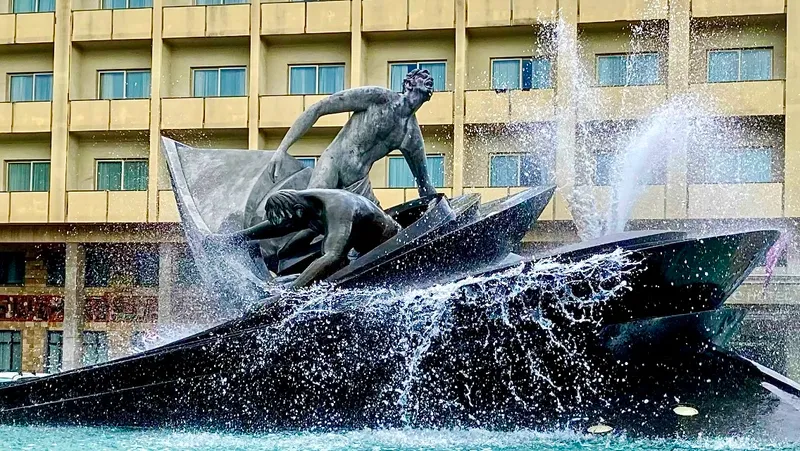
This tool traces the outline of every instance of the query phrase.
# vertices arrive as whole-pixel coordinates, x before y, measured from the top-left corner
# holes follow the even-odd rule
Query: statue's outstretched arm
[[[365,110],[372,104],[389,101],[392,92],[384,88],[378,87],[359,87],[338,92],[327,97],[312,105],[299,116],[287,133],[277,149],[278,153],[285,152],[298,140],[309,131],[321,116],[346,112],[356,112]]]
[[[280,237],[299,230],[301,228],[289,221],[285,221],[277,225],[269,221],[264,221],[244,230],[231,234],[229,239],[234,240],[257,240]]]
[[[298,278],[294,281],[293,286],[296,288],[304,287],[315,281],[323,279],[332,274],[341,267],[341,263],[346,260],[349,249],[347,245],[352,231],[352,214],[347,217],[342,216],[328,221],[327,231],[323,245],[323,255],[306,268]]]
[[[401,151],[417,183],[420,196],[433,195],[437,193],[436,189],[431,182],[427,170],[427,165],[424,142],[419,126],[414,127],[409,127],[412,131],[404,140]]]

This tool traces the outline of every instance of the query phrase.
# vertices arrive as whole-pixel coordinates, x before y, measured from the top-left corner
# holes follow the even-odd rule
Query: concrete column
[[[71,12],[72,0],[58,0],[55,6],[55,24],[53,74],[52,121],[51,136],[51,163],[49,213],[49,222],[64,222],[66,218],[66,187],[67,161],[69,138],[68,124],[70,63],[71,49]]]
[[[800,380],[800,330],[794,329],[790,329],[787,335],[786,346],[787,370],[787,377],[795,381]]]
[[[786,27],[786,70],[785,93],[786,110],[785,115],[785,139],[784,212],[785,216],[794,217],[800,217],[800,0],[787,0]]]
[[[163,0],[153,0],[153,20],[151,66],[151,91],[150,126],[149,131],[150,135],[148,191],[148,222],[154,222],[158,221],[158,196],[159,174],[161,166],[165,163],[161,150],[160,138],[161,134],[160,122],[161,114],[161,88],[163,68],[164,67],[162,30],[163,20]]]
[[[171,243],[162,243],[159,247],[159,269],[158,292],[158,325],[169,324],[172,320],[172,309],[171,296],[174,278],[175,256],[175,245]]]
[[[259,149],[259,90],[261,75],[261,71],[262,47],[260,39],[260,18],[261,2],[251,2],[250,7],[250,53],[248,73],[249,78],[248,97],[248,148],[252,150]]]
[[[687,94],[689,87],[690,35],[690,23],[691,17],[690,0],[671,0],[669,14],[668,72],[667,77],[667,85],[669,96],[672,97]],[[672,153],[668,162],[666,191],[665,200],[666,217],[672,219],[687,218],[688,181],[687,176],[687,154],[685,148]]]
[[[66,243],[65,281],[64,296],[63,345],[63,356],[62,367],[66,370],[73,369],[81,366],[83,329],[84,329],[84,313],[85,299],[84,288],[85,266],[85,250],[83,245],[78,243]]]
[[[465,154],[465,97],[467,62],[467,52],[468,40],[466,32],[466,0],[455,0],[455,59],[454,102],[454,119],[453,132],[454,146],[452,167],[453,178],[452,183],[454,196],[462,195],[463,190],[463,182]]]
[[[353,0],[351,3],[351,47],[350,70],[350,87],[357,87],[365,85],[366,76],[365,72],[366,44],[362,34],[362,0]]]
[[[559,119],[556,132],[556,151],[555,160],[556,184],[568,193],[576,183],[575,164],[576,129],[577,117],[574,96],[572,89],[573,81],[576,75],[572,63],[577,56],[577,40],[578,0],[563,0],[559,2],[561,24],[559,32],[556,62],[556,107],[559,112]],[[560,193],[555,196],[555,219],[571,219],[565,199]]]

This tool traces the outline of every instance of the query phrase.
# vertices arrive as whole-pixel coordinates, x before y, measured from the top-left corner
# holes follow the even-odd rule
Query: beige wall
[[[9,75],[15,73],[38,72],[49,72],[53,71],[53,57],[52,50],[48,51],[33,51],[14,53],[6,53],[0,54],[0,99],[8,102],[10,89],[9,82]]]
[[[247,67],[249,62],[249,49],[247,45],[229,44],[231,45],[209,45],[173,46],[165,45],[163,70],[161,83],[162,97],[191,97],[192,93],[191,82],[191,69],[195,68],[212,67],[241,66]]]
[[[12,141],[5,141],[0,142],[0,181],[0,191],[5,191],[7,188],[6,182],[7,172],[7,164],[9,161],[28,160],[50,160],[50,142],[42,140],[32,140],[16,139]]]
[[[151,50],[149,46],[136,48],[93,50],[82,50],[78,48],[73,48],[70,79],[70,100],[76,100],[95,99],[99,98],[99,71],[126,69],[151,69]]]
[[[548,56],[547,49],[540,46],[535,32],[531,29],[527,29],[525,34],[514,34],[499,36],[479,36],[470,38],[467,50],[467,67],[466,90],[480,90],[491,89],[491,65],[490,60],[494,58],[515,57]]]
[[[707,81],[707,50],[720,49],[764,47],[773,47],[773,79],[784,79],[786,72],[786,35],[785,22],[774,19],[745,20],[740,18],[736,21],[717,19],[711,20],[696,21],[692,24],[691,53],[690,58],[689,83],[703,83]]]
[[[400,39],[372,41],[367,43],[366,70],[366,85],[388,86],[389,78],[389,63],[398,62],[437,61],[447,61],[447,71],[446,90],[453,90],[454,82],[454,59],[455,53],[454,39],[450,38]]]
[[[625,53],[659,52],[660,56],[662,83],[666,83],[668,34],[666,23],[656,22],[645,26],[636,27],[632,25],[621,27],[617,25],[588,25],[580,28],[578,37],[580,46],[579,51],[581,62],[587,70],[592,82],[596,84],[596,55],[604,54]]]
[[[464,185],[470,187],[483,187],[489,185],[489,159],[491,154],[532,153],[549,168],[549,173],[554,174],[554,163],[555,135],[553,124],[541,123],[533,124],[516,124],[471,126],[466,130],[465,143],[465,156]]]
[[[349,76],[350,72],[350,54],[349,41],[341,40],[342,41],[272,45],[266,46],[266,62],[260,86],[261,94],[272,95],[288,94],[289,65],[304,64],[322,64],[345,63],[345,88],[350,86]]]
[[[334,138],[336,132],[328,130],[312,130],[293,145],[290,149],[290,154],[297,156],[311,156],[318,157],[324,151]],[[270,133],[265,138],[265,149],[273,149],[277,148],[283,138],[284,133]]]
[[[67,175],[67,190],[91,190],[95,189],[96,168],[94,163],[99,159],[121,159],[140,158],[147,159],[149,152],[149,140],[144,136],[142,139],[122,140],[117,139],[112,141],[107,140],[73,139],[70,145],[70,160],[73,164]]]

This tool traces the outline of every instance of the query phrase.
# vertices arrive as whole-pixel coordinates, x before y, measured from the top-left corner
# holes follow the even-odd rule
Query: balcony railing
[[[228,5],[185,6],[165,7],[163,11],[163,35],[164,39],[175,38],[206,37],[224,37],[249,36],[250,30],[250,4],[230,4]]]
[[[46,43],[52,43],[54,39],[55,14],[51,12],[38,13],[0,14],[0,44]]]
[[[70,131],[97,131],[120,130],[148,130],[150,123],[150,99],[116,99],[114,100],[74,100],[70,102]]]
[[[67,191],[67,221],[75,223],[134,223],[147,222],[148,204],[147,191]]]
[[[49,192],[0,192],[0,223],[31,223],[42,224],[48,222],[49,214]]]
[[[552,120],[554,115],[555,99],[553,89],[537,89],[535,90],[495,90],[467,91],[465,97],[465,119],[467,123],[496,123],[519,122],[536,122]]]
[[[260,35],[275,35],[313,33],[345,33],[351,30],[351,12],[352,2],[348,0],[331,0],[318,2],[269,2],[261,4],[261,26]]]
[[[237,128],[248,128],[248,97],[242,97],[215,97],[165,98],[161,99],[161,126],[165,129],[194,129],[205,128],[214,129]]]
[[[73,11],[73,17],[72,40],[77,42],[103,40],[142,40],[151,39],[152,33],[152,8],[135,8],[133,9],[102,9]]]
[[[49,133],[51,129],[51,123],[52,103],[48,101],[46,102],[4,102],[0,103],[0,133]]]

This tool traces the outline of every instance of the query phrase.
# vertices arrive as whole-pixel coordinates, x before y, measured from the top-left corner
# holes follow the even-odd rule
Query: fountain
[[[312,170],[278,152],[199,149],[161,138],[186,236],[205,282],[242,314],[210,329],[128,357],[0,388],[0,422],[12,424],[58,424],[157,427],[192,427],[245,431],[420,427],[568,429],[595,434],[616,433],[654,437],[746,435],[800,441],[800,385],[726,349],[745,312],[722,306],[779,238],[778,231],[764,230],[694,238],[681,231],[623,232],[633,200],[634,187],[619,191],[605,227],[610,234],[527,258],[512,253],[554,194],[554,186],[534,187],[503,199],[481,204],[478,194],[450,198],[428,192],[419,170],[420,198],[375,214],[398,223],[400,231],[368,249],[359,249],[328,274],[313,273],[319,284],[295,290],[287,285],[330,252],[329,238],[358,239],[333,233],[326,225],[372,196],[371,187],[343,182],[355,168],[330,157]],[[367,148],[375,150],[378,138],[364,131],[379,128],[369,114],[384,112],[385,102],[404,102],[427,89],[421,81],[401,95],[377,88],[358,88],[331,97],[355,96],[352,118],[334,142],[351,142],[353,128],[367,136]],[[292,204],[285,214],[277,212],[277,193],[312,193],[342,196],[347,202],[314,204],[318,214],[298,228],[296,219],[307,218],[312,204]],[[633,155],[667,132],[669,121],[659,121],[632,141]],[[308,226],[318,235],[300,249],[287,253],[285,234],[301,232]],[[275,235],[257,241],[242,239],[242,230],[260,225]],[[641,155],[621,166],[623,173],[640,173]],[[412,164],[420,143],[411,143],[403,152]],[[323,178],[331,167],[340,172],[336,182]],[[403,123],[413,135],[416,121]],[[299,129],[311,127],[302,115]]]

